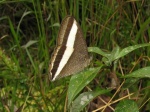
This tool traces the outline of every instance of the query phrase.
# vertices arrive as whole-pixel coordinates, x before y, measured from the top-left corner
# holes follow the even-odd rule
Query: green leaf
[[[51,26],[49,27],[60,27],[60,23],[55,23]]]
[[[137,70],[131,73],[121,77],[125,78],[129,78],[132,77],[139,78],[143,78],[147,77],[150,78],[150,66],[146,67],[145,67]]]
[[[110,62],[114,61],[117,56],[119,55],[120,51],[120,47],[118,46],[116,46],[112,51],[110,56],[107,58],[111,61]]]
[[[139,112],[139,110],[137,104],[136,105],[135,101],[129,100],[123,100],[119,102],[115,110],[115,112]]]
[[[29,42],[28,40],[28,43],[22,46],[24,49],[25,47],[25,49],[38,42],[39,41],[34,40],[30,40]]]
[[[88,47],[88,52],[93,52],[99,54],[103,56],[102,60],[105,64],[105,65],[109,66],[111,64],[110,59],[111,61],[110,56],[111,58],[111,53],[107,53],[102,51],[100,48],[96,47]]]
[[[22,22],[24,19],[24,17],[34,12],[30,11],[25,11],[22,16],[18,24],[17,29],[17,34],[19,34],[20,26]]]
[[[147,44],[140,44],[132,46],[127,47],[123,49],[122,49],[118,56],[116,56],[115,60],[120,58],[128,54],[134,50],[135,50],[142,47],[149,46],[150,46],[150,43],[145,43]]]
[[[107,56],[107,58],[104,57],[103,59],[104,63],[108,66],[112,64],[112,62],[116,60],[115,58],[119,55],[120,51],[120,49],[118,45],[117,47],[116,47],[112,50],[111,54]]]
[[[102,60],[102,62],[104,62],[106,66],[110,66],[111,64],[109,59],[105,57],[103,57]]]
[[[79,112],[91,101],[96,97],[99,95],[109,92],[109,90],[99,90],[95,91],[85,92],[81,94],[74,100],[70,109],[70,112]]]
[[[112,54],[104,52],[100,49],[101,48],[96,47],[88,47],[88,52],[93,52],[101,55],[105,57],[108,57]]]
[[[150,20],[150,16],[148,19],[146,19],[144,23],[140,25],[140,30],[137,32],[135,40],[136,43],[139,39],[140,37],[141,39],[142,32],[143,34],[145,30],[148,29],[149,29]]]
[[[93,80],[99,71],[101,67],[97,67],[99,68],[89,68],[89,69],[79,73],[78,75],[73,75],[70,80],[68,91],[68,105],[69,107],[71,103],[74,99],[77,94],[88,84]]]
[[[146,44],[141,44],[130,46],[125,48],[120,51],[120,48],[118,46],[114,48],[112,52],[110,53],[106,53],[102,51],[102,50],[97,47],[88,47],[88,51],[91,52],[93,52],[101,55],[105,58],[103,60],[106,65],[109,65],[114,61],[128,54],[134,50],[135,50],[142,47],[150,46],[150,43],[144,43]]]
[[[126,81],[124,83],[122,88],[127,89],[131,87],[131,86],[135,86],[135,83],[138,82],[139,78],[130,78],[126,79]]]

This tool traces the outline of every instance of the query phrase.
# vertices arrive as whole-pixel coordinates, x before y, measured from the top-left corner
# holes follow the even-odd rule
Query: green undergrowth
[[[67,1],[63,0],[47,0],[43,1],[39,0],[1,0],[0,3],[0,78],[0,111],[5,112],[54,112],[88,112],[99,112],[97,111],[106,112],[112,111],[119,112],[150,112],[150,29],[150,1],[142,0],[117,0],[71,0]],[[55,47],[61,21],[68,15],[74,16],[81,26],[88,46],[88,51],[92,58],[91,65],[81,72],[75,75],[60,79],[53,82],[49,81],[49,62],[51,58],[51,55]]]

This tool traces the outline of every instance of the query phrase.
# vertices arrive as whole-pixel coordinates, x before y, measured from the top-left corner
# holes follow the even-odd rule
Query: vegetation
[[[0,112],[12,112],[14,111],[31,112],[35,111],[40,112],[62,112],[71,111],[75,112],[79,111],[86,112],[96,112],[100,111],[105,112],[146,112],[150,111],[150,30],[150,1],[146,0],[66,0],[1,0],[0,3],[0,78]],[[56,44],[56,41],[59,28],[61,21],[68,15],[73,15],[81,25],[89,48],[88,49],[93,58],[89,67],[77,75],[73,75],[70,80],[70,77],[63,78],[58,81],[52,82],[48,80],[48,69],[50,57]]]

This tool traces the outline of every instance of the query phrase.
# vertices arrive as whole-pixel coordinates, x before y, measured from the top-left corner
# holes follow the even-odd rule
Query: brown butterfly
[[[58,34],[57,45],[52,55],[51,60],[49,67],[50,79],[51,80],[53,81],[60,78],[71,75],[83,70],[84,68],[88,66],[90,62],[90,58],[88,54],[87,46],[84,38],[82,30],[80,26],[74,17],[70,16],[67,16],[62,22],[60,29]]]

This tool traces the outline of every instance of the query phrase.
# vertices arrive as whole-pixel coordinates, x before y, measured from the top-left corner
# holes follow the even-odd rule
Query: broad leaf
[[[117,47],[115,47],[112,51],[110,55],[109,54],[105,60],[105,56],[103,59],[104,63],[108,66],[112,64],[112,62],[116,60],[115,58],[119,55],[120,51],[120,49],[118,45]]]
[[[125,78],[133,77],[140,78],[146,78],[146,77],[150,78],[150,66],[146,67],[145,67],[137,70],[131,73],[121,77]]]
[[[99,95],[109,92],[109,90],[99,90],[95,91],[85,92],[81,94],[74,100],[70,109],[70,112],[80,112],[88,103],[89,105],[89,102],[93,100],[93,99]]]
[[[120,47],[118,46],[116,46],[112,51],[110,56],[107,58],[111,61],[110,62],[114,61],[119,54],[120,52]]]
[[[88,84],[93,80],[99,71],[101,67],[97,67],[99,68],[91,68],[82,72],[81,72],[77,75],[73,75],[71,78],[69,85],[68,92],[68,105],[69,107],[71,103],[79,92]]]
[[[107,57],[108,58],[111,54],[104,52],[99,48],[97,47],[88,47],[88,52],[92,52],[102,55],[103,57]]]
[[[147,44],[140,44],[132,46],[127,47],[122,50],[121,51],[117,57],[114,59],[118,59],[128,54],[134,50],[135,50],[142,47],[149,46],[150,46],[150,43],[145,43]]]
[[[127,47],[121,50],[120,49],[117,45],[116,49],[115,47],[111,53],[109,53],[103,52],[100,48],[96,47],[89,47],[88,50],[89,52],[93,52],[99,54],[103,56],[103,60],[106,65],[110,65],[113,61],[117,60],[122,57],[139,48],[143,47],[150,46],[150,43],[146,43],[144,44],[140,44]]]
[[[137,104],[136,105],[135,101],[129,100],[124,100],[120,101],[120,102],[117,106],[115,110],[115,112],[139,112],[139,110]]]
[[[138,82],[139,78],[130,78],[126,79],[126,81],[124,83],[122,88],[127,89],[132,86],[135,86],[135,83]]]

